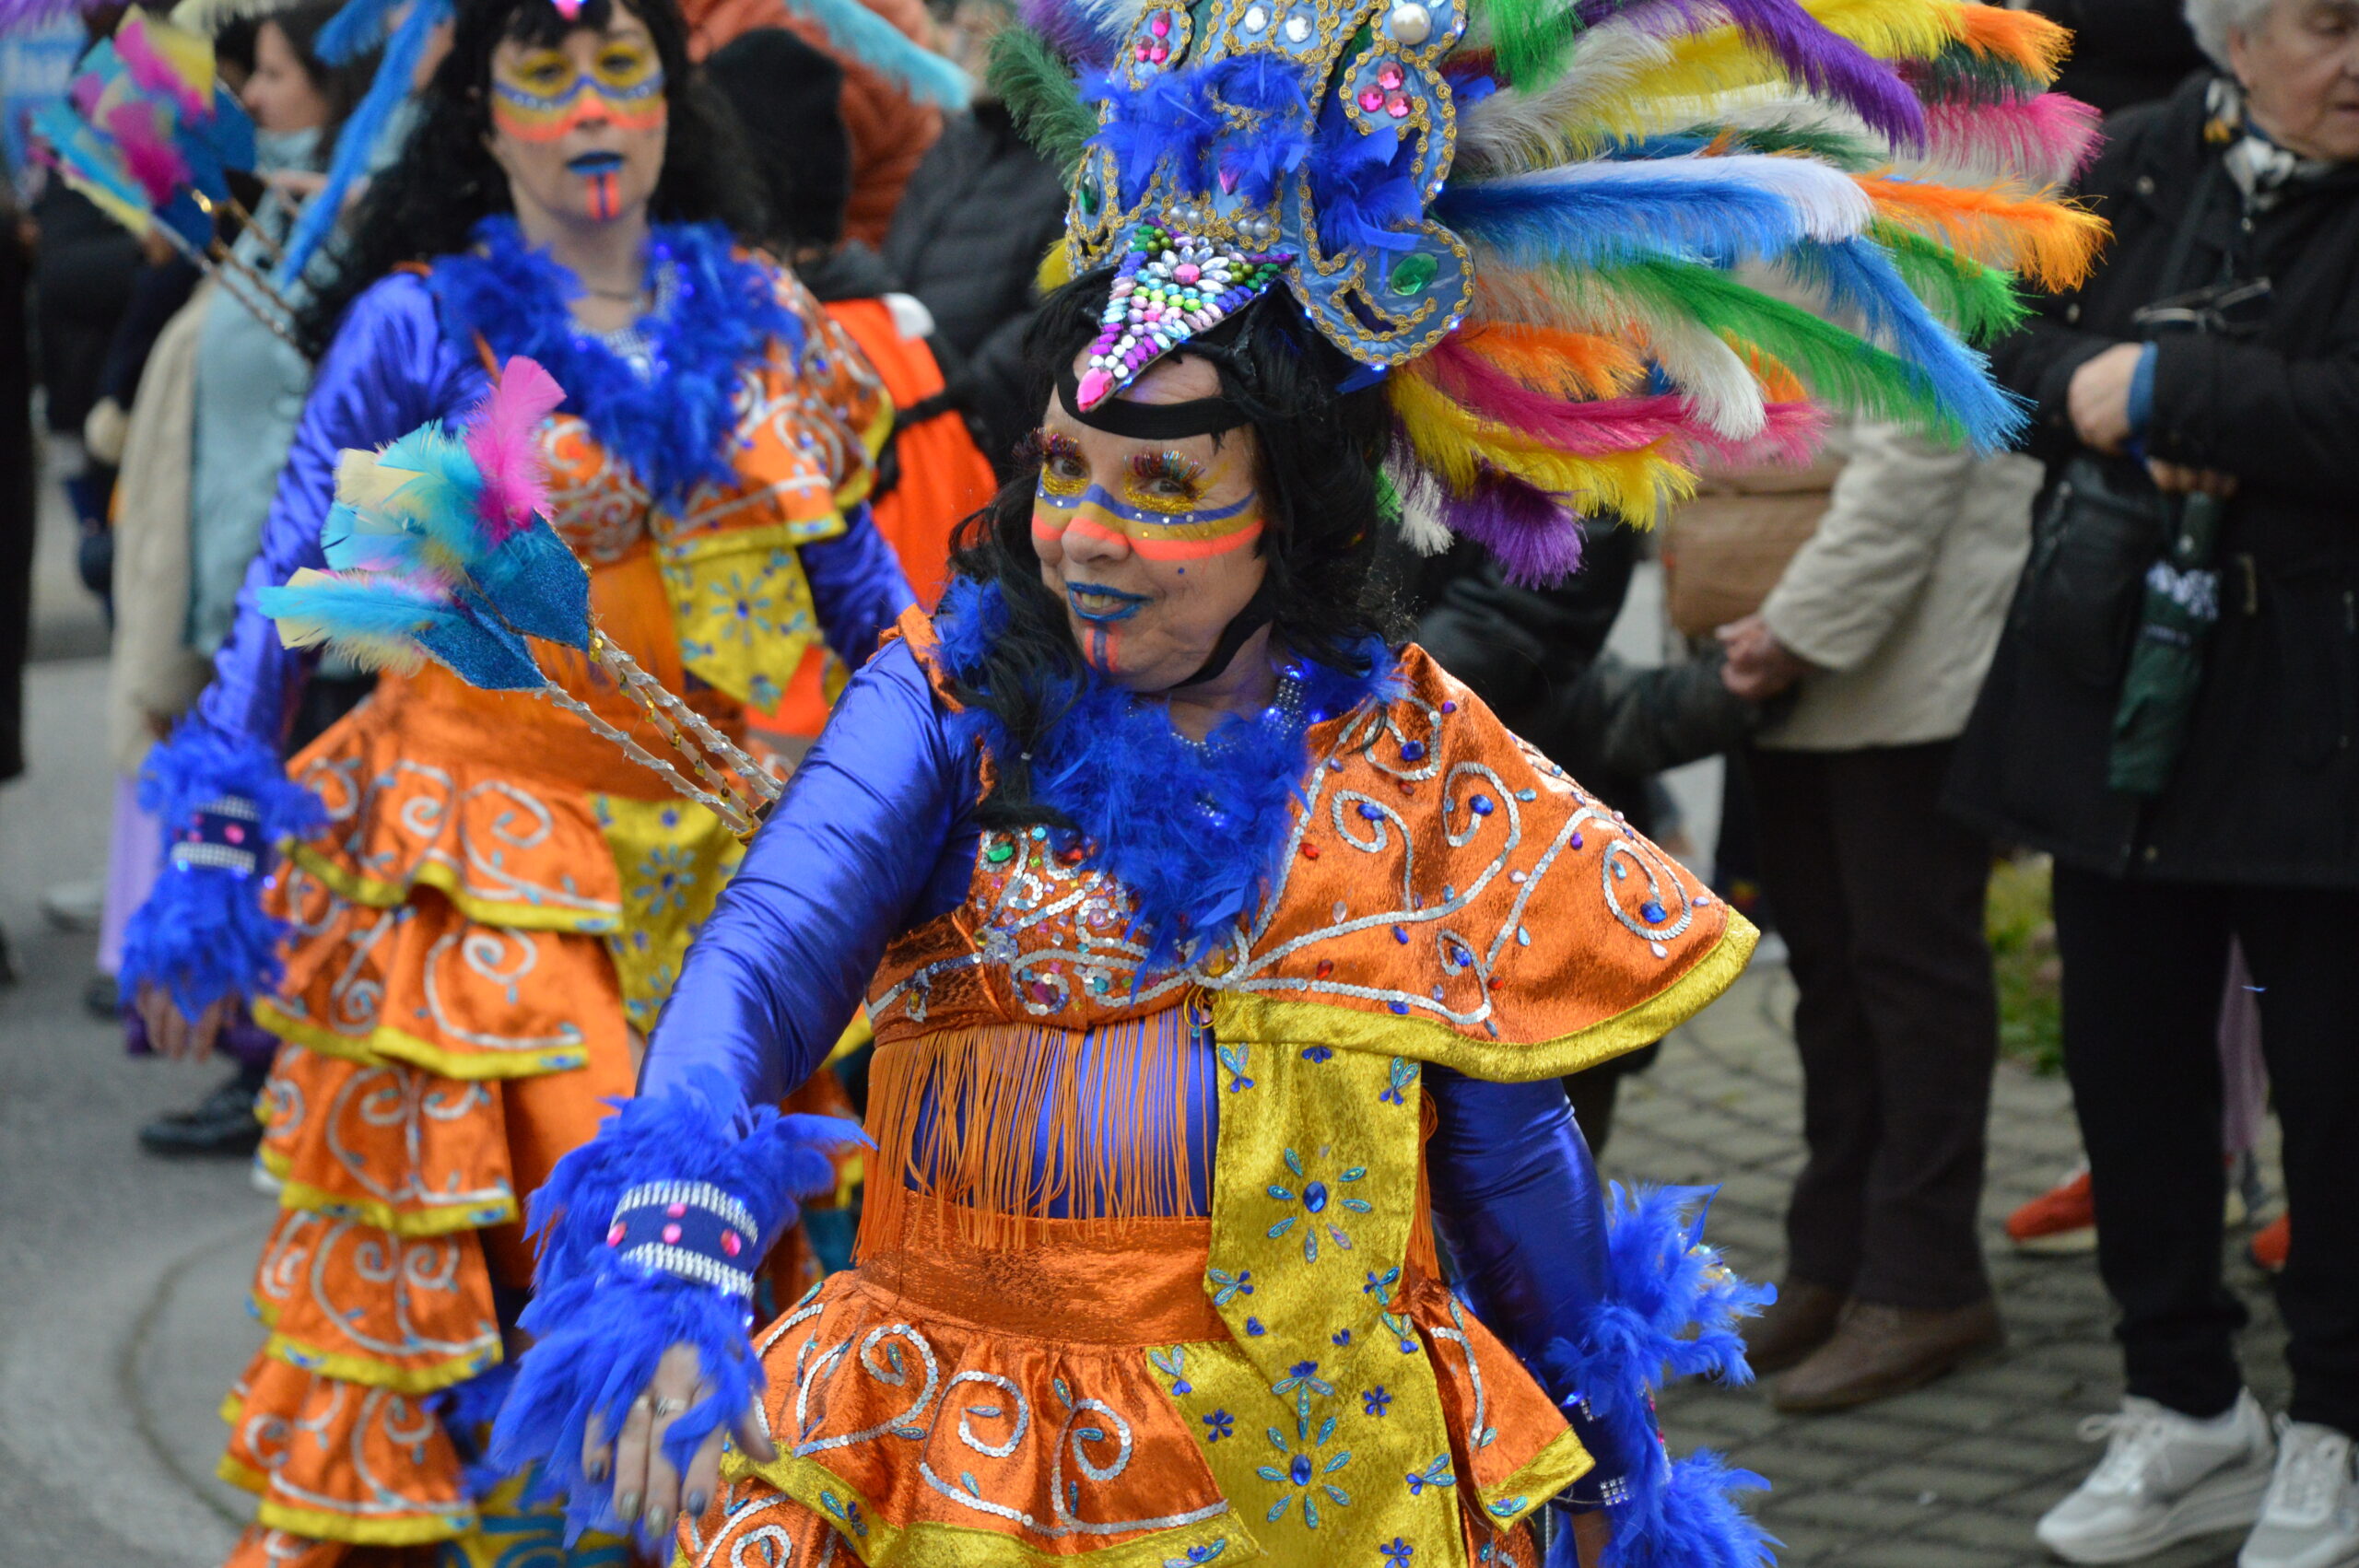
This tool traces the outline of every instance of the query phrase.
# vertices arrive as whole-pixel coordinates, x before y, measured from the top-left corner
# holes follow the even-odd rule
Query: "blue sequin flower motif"
[[[1384,1559],[1383,1568],[1406,1568],[1414,1552],[1414,1546],[1397,1536],[1391,1541],[1380,1544],[1378,1549]]]
[[[651,848],[637,865],[634,896],[651,915],[686,909],[688,891],[693,880],[694,858],[688,848],[660,846]]]
[[[1386,1415],[1394,1396],[1380,1384],[1363,1391],[1362,1396],[1365,1414],[1370,1417],[1381,1417]]]
[[[1234,1435],[1234,1416],[1223,1409],[1205,1414],[1202,1419],[1207,1428],[1206,1442],[1215,1442]]]
[[[1285,1515],[1298,1497],[1304,1527],[1312,1529],[1320,1528],[1321,1499],[1333,1507],[1349,1507],[1352,1498],[1344,1488],[1323,1479],[1344,1470],[1353,1459],[1348,1448],[1325,1455],[1321,1451],[1335,1433],[1336,1420],[1331,1415],[1321,1423],[1316,1434],[1292,1446],[1278,1428],[1267,1428],[1267,1435],[1284,1463],[1257,1467],[1256,1474],[1266,1482],[1287,1489],[1266,1511],[1265,1521],[1274,1523]]]
[[[1333,1211],[1360,1214],[1373,1213],[1372,1204],[1339,1190],[1344,1187],[1366,1179],[1367,1168],[1355,1165],[1333,1175],[1332,1188],[1329,1180],[1312,1177],[1304,1159],[1291,1146],[1284,1151],[1285,1163],[1300,1186],[1272,1184],[1266,1188],[1267,1196],[1275,1202],[1300,1209],[1301,1212],[1290,1213],[1269,1227],[1265,1234],[1272,1240],[1286,1235],[1299,1224],[1305,1262],[1317,1262],[1321,1231],[1340,1249],[1352,1250],[1354,1243]],[[1321,1147],[1318,1157],[1323,1161],[1331,1152]]]
[[[1455,1478],[1450,1469],[1449,1456],[1445,1454],[1438,1457],[1420,1471],[1406,1472],[1405,1480],[1411,1496],[1420,1495],[1427,1486],[1445,1487],[1454,1485]]]

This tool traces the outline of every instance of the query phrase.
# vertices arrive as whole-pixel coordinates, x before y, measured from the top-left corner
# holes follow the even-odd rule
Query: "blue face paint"
[[[1149,597],[1091,583],[1067,583],[1069,603],[1074,614],[1082,619],[1097,624],[1113,624],[1132,618],[1149,602]],[[1094,606],[1084,603],[1084,594],[1099,603]]]

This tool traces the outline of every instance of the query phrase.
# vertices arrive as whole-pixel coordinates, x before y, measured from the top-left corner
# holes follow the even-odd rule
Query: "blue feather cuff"
[[[126,927],[121,977],[127,990],[147,983],[166,988],[182,1012],[193,1018],[224,996],[252,997],[275,985],[282,971],[278,951],[287,925],[264,913],[261,902],[277,841],[315,832],[325,818],[311,791],[288,780],[275,751],[256,740],[227,738],[192,720],[150,753],[140,780],[140,803],[165,825],[165,866],[153,892]]]
[[[672,1422],[665,1437],[665,1455],[684,1474],[698,1446],[757,1398],[765,1380],[750,1342],[749,1289],[761,1247],[795,1223],[795,1198],[828,1189],[835,1179],[829,1151],[864,1139],[854,1124],[830,1117],[782,1115],[769,1106],[751,1106],[722,1073],[703,1068],[670,1093],[622,1102],[593,1141],[563,1158],[529,1206],[540,1246],[534,1297],[519,1322],[534,1338],[497,1422],[490,1456],[503,1474],[539,1463],[534,1495],[564,1499],[569,1541],[590,1527],[621,1532],[605,1491],[581,1470],[584,1434],[593,1415],[606,1433],[616,1433],[666,1350],[677,1343],[696,1349],[708,1394]]]
[[[1652,1391],[1668,1380],[1708,1372],[1735,1385],[1751,1380],[1735,1322],[1774,1298],[1774,1288],[1747,1282],[1729,1270],[1701,1238],[1710,1189],[1686,1188],[1625,1189],[1614,1185],[1608,1242],[1610,1290],[1590,1316],[1579,1341],[1554,1340],[1534,1369],[1581,1424],[1601,1429],[1607,1447],[1624,1459],[1624,1471],[1602,1495],[1584,1499],[1578,1490],[1558,1502],[1611,1507],[1612,1542],[1603,1558],[1607,1568],[1747,1568],[1772,1561],[1769,1538],[1731,1502],[1730,1492],[1767,1485],[1758,1475],[1727,1469],[1716,1456],[1700,1453],[1674,1463],[1665,1449],[1655,1422]],[[1567,1529],[1549,1554],[1548,1568],[1573,1568],[1571,1532]]]

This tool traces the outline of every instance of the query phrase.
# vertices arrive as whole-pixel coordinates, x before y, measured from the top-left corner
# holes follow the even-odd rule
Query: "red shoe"
[[[2096,1235],[2089,1170],[2083,1165],[2053,1188],[2016,1209],[2005,1222],[2005,1230],[2017,1250],[2033,1254],[2063,1255],[2085,1253],[2095,1249]]]
[[[2252,1236],[2248,1246],[2248,1256],[2257,1267],[2274,1275],[2284,1269],[2289,1246],[2290,1215],[2289,1211],[2280,1215]]]

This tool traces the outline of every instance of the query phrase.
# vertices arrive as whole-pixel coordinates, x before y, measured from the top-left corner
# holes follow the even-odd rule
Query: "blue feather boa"
[[[1583,1398],[1628,1462],[1629,1501],[1612,1507],[1613,1537],[1603,1558],[1605,1568],[1755,1568],[1773,1561],[1770,1539],[1731,1500],[1732,1492],[1766,1488],[1766,1480],[1753,1472],[1729,1469],[1718,1457],[1702,1451],[1674,1463],[1665,1451],[1656,1424],[1651,1392],[1663,1382],[1708,1372],[1735,1385],[1752,1378],[1734,1322],[1775,1298],[1774,1289],[1736,1277],[1700,1239],[1711,1190],[1687,1188],[1625,1189],[1614,1185],[1608,1241],[1609,1289],[1579,1339],[1552,1340],[1535,1368],[1544,1386],[1570,1401]],[[1576,1568],[1572,1534],[1567,1528],[1551,1549],[1546,1568]]]
[[[735,1421],[765,1387],[762,1367],[749,1341],[750,1316],[744,1300],[694,1281],[625,1264],[608,1249],[607,1234],[617,1202],[631,1187],[657,1180],[710,1181],[748,1206],[766,1248],[796,1221],[796,1198],[829,1189],[835,1182],[829,1150],[865,1140],[856,1124],[828,1116],[782,1115],[772,1106],[748,1106],[734,1085],[709,1067],[669,1094],[622,1101],[593,1140],[562,1158],[529,1204],[530,1225],[541,1243],[534,1299],[518,1322],[536,1341],[522,1359],[495,1425],[489,1457],[502,1475],[539,1464],[534,1496],[564,1498],[569,1542],[592,1527],[621,1533],[640,1522],[615,1519],[608,1490],[583,1474],[583,1435],[593,1414],[608,1434],[619,1432],[630,1403],[647,1385],[664,1352],[676,1343],[696,1348],[709,1395],[676,1418],[666,1433],[664,1454],[684,1475],[698,1445],[714,1431]]]
[[[575,322],[567,301],[581,293],[578,279],[545,252],[529,248],[511,216],[487,217],[475,230],[476,250],[438,260],[428,281],[458,343],[479,331],[501,361],[523,354],[546,368],[569,394],[563,408],[582,416],[605,450],[626,462],[660,503],[675,503],[699,482],[732,480],[741,372],[770,357],[774,342],[797,356],[805,338],[803,322],[778,298],[775,274],[761,263],[738,255],[727,231],[713,226],[656,226],[651,243],[651,277],[670,269],[671,286],[659,293],[670,307],[637,323],[651,346],[655,368],[642,378],[627,360]]]
[[[1123,884],[1138,910],[1132,936],[1148,949],[1138,973],[1172,965],[1183,944],[1203,935],[1216,938],[1256,911],[1276,866],[1310,760],[1303,726],[1276,712],[1225,720],[1199,747],[1173,730],[1163,703],[1128,692],[1086,668],[1042,695],[1046,710],[1062,715],[1032,747],[1033,797],[1072,823],[1086,863]],[[944,667],[979,688],[987,656],[1009,622],[999,588],[960,578],[947,590],[934,621]],[[1341,671],[1304,659],[1306,716],[1312,723],[1399,694],[1394,659],[1373,637],[1358,650],[1362,671]],[[997,718],[975,708],[967,716],[989,753],[1009,755],[1011,740]]]
[[[166,863],[154,889],[126,927],[120,980],[127,995],[144,983],[166,987],[183,1014],[193,1019],[224,996],[252,997],[274,988],[284,970],[278,949],[289,928],[264,912],[260,902],[266,879],[217,867],[171,865],[169,847],[175,833],[194,821],[199,809],[222,796],[243,799],[256,807],[260,839],[266,847],[317,832],[324,821],[323,810],[311,791],[288,779],[275,750],[258,741],[223,736],[192,718],[152,750],[141,772],[138,800],[164,826]]]

